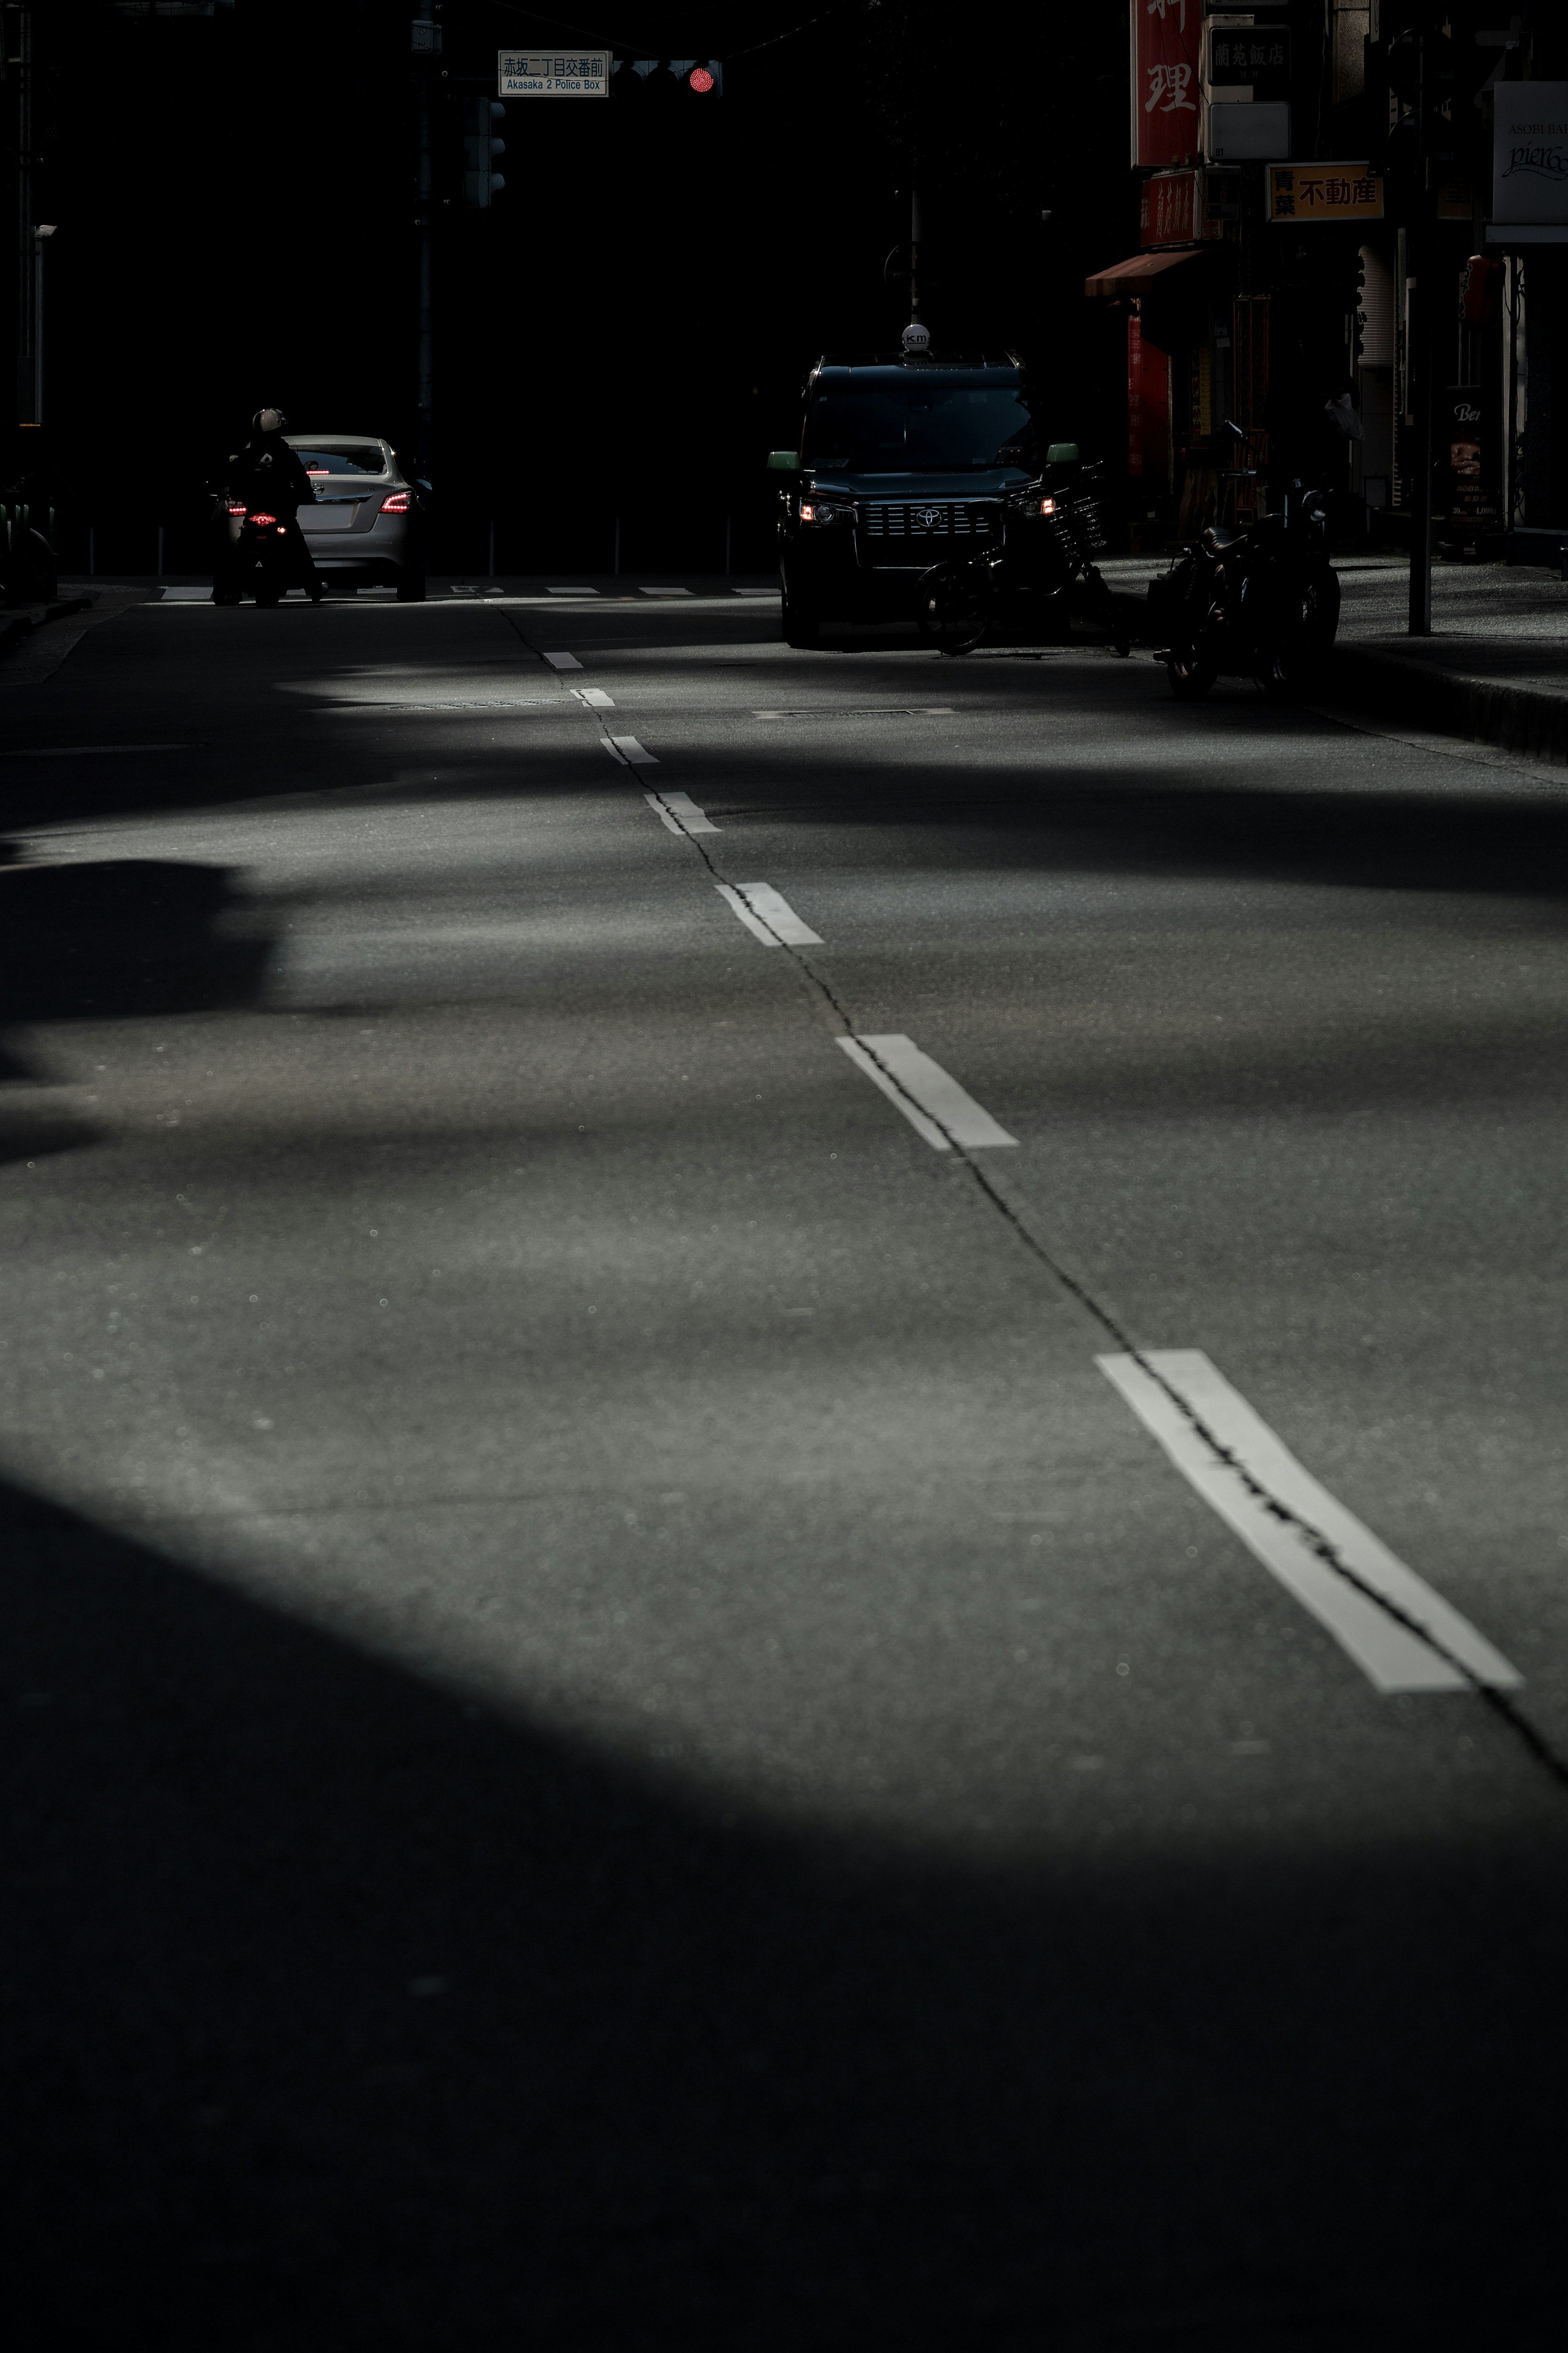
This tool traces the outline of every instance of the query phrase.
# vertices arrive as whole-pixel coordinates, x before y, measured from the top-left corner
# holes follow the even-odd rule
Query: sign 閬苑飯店
[[[1492,88],[1494,109],[1493,221],[1508,225],[1568,225],[1568,82],[1499,82]]]
[[[1380,220],[1384,216],[1382,176],[1363,162],[1278,164],[1268,166],[1270,220],[1280,222]]]
[[[612,53],[601,52],[552,55],[527,54],[503,51],[498,57],[498,92],[503,98],[531,95],[606,97]]]
[[[1254,102],[1287,100],[1290,98],[1290,34],[1288,28],[1268,26],[1236,26],[1212,23],[1207,33],[1207,78],[1211,91],[1247,90]]]

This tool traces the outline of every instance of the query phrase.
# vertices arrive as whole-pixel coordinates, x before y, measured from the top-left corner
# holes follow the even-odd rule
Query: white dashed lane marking
[[[579,690],[572,690],[585,705],[593,708],[610,709],[615,707],[613,700],[607,693],[600,690],[586,688]]]
[[[764,944],[822,944],[821,936],[806,925],[776,890],[765,883],[715,886],[720,895],[730,904],[741,922]]]
[[[617,735],[605,738],[606,748],[618,759],[627,765],[658,765],[657,757],[647,751],[634,735]]]
[[[557,670],[578,670],[584,667],[580,660],[570,652],[546,649],[542,658]]]
[[[1164,1388],[1130,1355],[1100,1356],[1096,1360],[1179,1471],[1279,1581],[1322,1624],[1381,1693],[1465,1690],[1472,1681],[1499,1689],[1516,1689],[1523,1680],[1497,1650],[1310,1474],[1201,1351],[1150,1351],[1143,1361],[1178,1395],[1259,1487],[1327,1541],[1357,1577],[1432,1635],[1450,1656],[1445,1657],[1319,1556],[1301,1528],[1271,1512],[1230,1465],[1221,1461]]]
[[[684,792],[668,790],[662,792],[647,791],[644,797],[668,829],[679,836],[714,833],[721,830]]]
[[[888,1097],[932,1147],[943,1152],[955,1144],[969,1149],[1016,1145],[1018,1140],[1008,1133],[946,1071],[900,1032],[857,1037],[839,1037],[836,1042]]]

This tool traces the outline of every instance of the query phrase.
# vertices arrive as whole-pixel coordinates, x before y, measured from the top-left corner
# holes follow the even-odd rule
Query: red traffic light
[[[690,87],[699,93],[706,93],[714,88],[714,76],[705,68],[700,66],[691,72],[688,79]]]

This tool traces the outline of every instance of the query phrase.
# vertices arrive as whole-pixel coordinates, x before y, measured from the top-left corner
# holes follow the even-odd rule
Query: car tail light
[[[243,503],[229,501],[226,508],[227,513],[232,517],[242,517],[246,514],[247,510]]]
[[[258,526],[267,526],[275,524],[278,519],[269,512],[256,512],[251,513],[250,520]]]
[[[393,514],[407,512],[410,509],[411,501],[409,491],[400,491],[390,494],[384,500],[381,512]]]

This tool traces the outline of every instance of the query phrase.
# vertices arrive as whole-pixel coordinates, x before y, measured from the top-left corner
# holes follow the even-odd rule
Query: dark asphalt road
[[[1388,739],[1235,691],[1180,710],[1148,660],[788,652],[767,604],[450,602],[255,611],[141,605],[88,628],[52,675],[0,673],[0,1377],[12,1868],[6,1916],[9,2296],[28,2344],[272,2353],[516,2346],[1067,2348],[1553,2348],[1562,2342],[1568,1682],[1566,798],[1547,775]],[[844,1036],[911,1039],[1015,1141],[956,1149],[890,1096],[900,1049],[840,1050]],[[1456,1689],[1386,1688],[1242,1537],[1275,1546]],[[1185,1476],[1096,1358],[1150,1351],[1171,1389],[1130,1367],[1201,1461]],[[778,944],[740,920],[765,882],[816,942]],[[1239,1399],[1328,1493],[1307,1508],[1290,1481]],[[1391,1555],[1418,1579],[1391,1617],[1367,1592]],[[647,793],[685,795],[714,829],[662,821]]]

